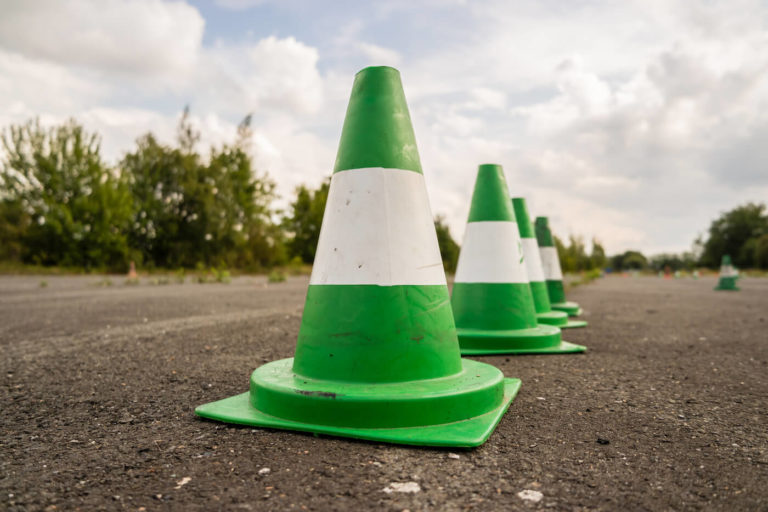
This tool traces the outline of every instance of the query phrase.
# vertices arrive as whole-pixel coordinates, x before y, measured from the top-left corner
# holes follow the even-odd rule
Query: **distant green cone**
[[[562,272],[556,248],[548,225],[548,221],[547,217],[537,217],[535,221],[535,229],[547,286],[548,293],[552,309],[558,311],[564,311],[570,316],[577,316],[581,314],[581,309],[577,303],[566,301],[565,297]]]
[[[738,278],[738,273],[731,261],[730,255],[723,255],[721,262],[721,265],[718,285],[713,289],[720,291],[738,291],[741,289],[737,287],[736,282]]]
[[[509,198],[505,177],[501,166],[492,164],[479,165],[468,221],[459,257],[451,301],[453,308],[462,355],[504,354],[538,354],[581,352],[586,348],[562,341],[560,328],[538,324],[520,238]]]
[[[533,226],[531,222],[525,199],[520,197],[511,199],[517,224],[522,243],[523,250],[538,323],[557,326],[562,329],[587,327],[587,322],[579,320],[570,320],[567,312],[552,310],[541,260],[540,253]]]
[[[435,230],[411,123],[398,71],[387,67],[371,67],[356,74],[331,183],[294,358],[267,363],[252,373],[249,392],[196,408],[197,415],[227,422],[320,433],[403,444],[442,446],[476,446],[488,439],[520,388],[519,379],[508,379],[494,366],[460,358],[459,345]]]

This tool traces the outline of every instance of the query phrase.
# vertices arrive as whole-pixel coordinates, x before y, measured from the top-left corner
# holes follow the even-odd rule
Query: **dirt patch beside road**
[[[228,426],[195,418],[194,406],[247,390],[249,373],[259,364],[293,354],[307,282],[303,277],[268,286],[264,278],[238,278],[231,284],[96,287],[99,277],[45,277],[48,287],[39,287],[40,277],[0,277],[0,397],[0,508],[11,510],[166,510],[534,510],[538,509],[659,510],[672,509],[759,510],[768,506],[768,280],[744,279],[741,293],[712,292],[715,281],[612,277],[572,290],[569,299],[581,302],[589,328],[566,331],[566,340],[589,346],[587,355],[477,358],[523,380],[522,391],[486,445],[474,450],[448,450],[402,447],[296,433]]]

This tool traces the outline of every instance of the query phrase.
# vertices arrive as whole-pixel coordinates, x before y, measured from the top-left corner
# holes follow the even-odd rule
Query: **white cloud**
[[[12,115],[17,118],[21,116],[26,117],[38,114],[57,114],[64,115],[69,112],[73,113],[87,101],[98,101],[106,98],[107,92],[103,84],[88,79],[68,68],[57,64],[31,59],[0,49],[0,121],[9,122],[4,116]]]
[[[133,149],[133,142],[139,137],[150,131],[154,133],[161,141],[169,142],[173,140],[177,120],[172,116],[164,115],[150,109],[128,108],[95,107],[82,112],[77,116],[77,120],[90,130],[99,133],[102,138],[102,153],[107,160],[114,163],[123,157],[124,153]]]
[[[434,212],[446,214],[455,237],[461,238],[478,163],[503,163],[513,192],[527,197],[533,214],[549,214],[558,233],[599,237],[611,252],[631,247],[651,251],[685,249],[716,213],[746,201],[768,198],[768,52],[767,7],[756,0],[677,2],[661,0],[599,1],[580,3],[493,0],[451,4],[400,2],[370,7],[361,4],[341,12],[329,7],[327,16],[342,19],[338,30],[322,35],[323,18],[301,33],[275,22],[273,34],[208,33],[203,45],[204,19],[194,7],[178,1],[6,1],[0,23],[0,125],[39,115],[51,123],[72,115],[103,134],[105,151],[115,159],[148,129],[170,143],[181,108],[188,103],[209,145],[233,139],[237,122],[248,112],[254,112],[254,154],[258,168],[270,171],[285,196],[302,181],[315,185],[331,171],[354,72],[367,63],[400,67]],[[259,16],[259,0],[217,0],[221,7],[241,10],[236,16]],[[280,16],[307,16],[299,3],[292,2]],[[387,40],[386,48],[369,42]]]
[[[401,57],[399,53],[391,49],[369,43],[360,42],[356,45],[362,53],[368,60],[370,65],[383,65],[395,67],[400,65]]]
[[[97,2],[86,0],[72,0],[65,2],[54,0],[11,0],[4,2],[0,19],[0,46],[28,57],[50,61],[62,65],[76,65],[120,74],[171,73],[185,72],[195,65],[202,39],[204,21],[197,10],[182,2],[162,2],[158,0],[135,0],[128,2],[116,0],[104,0]]]
[[[507,99],[504,92],[486,87],[475,87],[470,91],[471,101],[467,103],[464,107],[468,109],[476,110],[491,109],[504,109],[506,105]]]
[[[282,39],[271,36],[252,44],[234,45],[219,43],[204,52],[204,63],[197,72],[199,90],[195,90],[206,103],[242,113],[259,110],[288,111],[301,115],[317,112],[323,103],[323,81],[317,67],[319,55],[317,50],[290,37]]]
[[[490,23],[479,39],[429,55],[407,66],[403,73],[406,86],[415,84],[419,121],[433,133],[417,132],[427,173],[433,172],[440,178],[432,195],[435,212],[447,205],[454,234],[461,235],[471,183],[478,163],[492,160],[505,165],[511,187],[535,198],[558,198],[534,201],[533,213],[550,213],[566,235],[570,232],[600,238],[611,252],[631,247],[652,251],[685,249],[719,211],[768,196],[768,177],[764,162],[768,160],[768,129],[768,53],[768,31],[763,22],[767,8],[749,0],[735,5],[725,2],[697,3],[591,3],[560,10],[550,3],[471,4],[477,18]],[[471,114],[479,87],[507,92],[509,110],[500,102],[480,115]]]
[[[265,0],[215,0],[216,5],[227,9],[238,10],[244,10],[252,8],[265,3]]]
[[[257,169],[269,172],[278,183],[280,192],[287,195],[301,182],[316,184],[332,170],[335,146],[303,125],[310,120],[313,126],[325,126],[315,118],[326,104],[339,104],[339,78],[328,79],[333,97],[326,101],[323,78],[318,69],[319,51],[291,37],[266,37],[257,41],[216,42],[207,48],[201,45],[204,22],[198,11],[185,3],[142,0],[128,2],[75,0],[66,4],[59,2],[16,2],[6,5],[0,23],[0,125],[5,126],[39,116],[44,124],[59,123],[72,116],[102,136],[103,155],[113,163],[133,148],[135,139],[151,130],[163,143],[174,143],[179,114],[186,103],[192,107],[191,121],[202,133],[200,150],[234,140],[237,124],[249,111],[254,113],[253,153]],[[334,119],[343,120],[343,109]]]

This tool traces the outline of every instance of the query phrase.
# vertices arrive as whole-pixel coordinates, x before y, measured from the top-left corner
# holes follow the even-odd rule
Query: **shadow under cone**
[[[583,352],[585,347],[562,341],[560,329],[554,326],[538,324],[519,234],[501,166],[492,164],[479,165],[466,231],[461,248],[451,300],[462,353],[467,355],[502,354],[540,354]]]
[[[489,437],[520,388],[520,380],[507,378],[494,366],[460,358],[459,346],[439,249],[415,141],[398,71],[387,67],[371,67],[356,74],[343,129],[294,357],[265,364],[252,372],[249,392],[196,408],[197,415],[222,421],[406,444],[442,446],[477,446]]]

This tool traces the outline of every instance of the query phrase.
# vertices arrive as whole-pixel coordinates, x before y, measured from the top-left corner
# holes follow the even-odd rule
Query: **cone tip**
[[[399,72],[394,68],[383,66],[372,66],[361,69],[355,76],[344,122],[335,165],[334,172],[347,170],[378,167],[422,172],[419,156]]]
[[[498,169],[502,169],[502,165],[493,163],[483,163],[485,164],[480,164],[478,167],[479,170],[486,169],[491,169],[495,170]]]
[[[380,71],[381,72],[392,72],[398,75],[400,74],[399,70],[393,67],[389,66],[367,66],[357,72],[355,76],[365,73]]]

